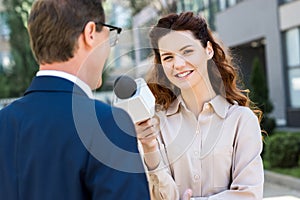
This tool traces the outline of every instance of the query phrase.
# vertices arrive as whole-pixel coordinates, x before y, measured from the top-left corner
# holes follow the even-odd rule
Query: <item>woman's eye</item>
[[[190,53],[194,51],[190,49],[187,49],[183,51],[183,55],[189,54]]]
[[[167,56],[163,58],[163,61],[170,61],[172,58],[172,56]]]

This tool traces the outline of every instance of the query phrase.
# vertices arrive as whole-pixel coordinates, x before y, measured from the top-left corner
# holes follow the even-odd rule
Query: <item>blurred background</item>
[[[241,69],[243,83],[239,88],[251,90],[250,97],[263,112],[262,127],[268,134],[262,134],[264,139],[263,158],[265,169],[273,172],[265,174],[266,180],[264,197],[280,196],[284,199],[290,199],[285,194],[300,197],[300,81],[300,0],[120,0],[105,0],[104,4],[106,15],[106,23],[122,27],[119,44],[111,49],[111,54],[106,64],[103,76],[103,86],[98,90],[94,92],[96,98],[111,104],[113,84],[118,75],[126,74],[134,78],[144,77],[152,63],[148,34],[151,28],[157,21],[159,17],[171,12],[192,11],[196,14],[203,15],[207,20],[210,27],[230,50],[234,57],[234,61]],[[26,22],[33,0],[0,0],[0,109],[21,96],[29,85],[38,68],[30,49]],[[277,188],[276,184],[282,185]],[[278,174],[283,175],[278,178]]]
[[[300,16],[300,0],[294,0],[169,0],[106,0],[104,4],[107,16],[106,22],[123,28],[119,44],[113,48],[103,75],[104,83],[100,90],[104,95],[104,91],[111,91],[114,80],[118,75],[126,73],[134,77],[143,77],[150,67],[151,59],[148,36],[149,28],[156,23],[159,17],[170,12],[180,12],[190,10],[205,16],[211,28],[231,50],[237,64],[241,67],[242,77],[244,82],[243,89],[250,89],[253,101],[262,109],[265,115],[265,129],[272,130],[275,126],[284,127],[300,127]],[[17,98],[22,95],[38,69],[31,52],[26,27],[26,21],[33,0],[0,0],[0,89],[1,107],[10,102],[7,98]],[[109,102],[109,96],[104,100]]]

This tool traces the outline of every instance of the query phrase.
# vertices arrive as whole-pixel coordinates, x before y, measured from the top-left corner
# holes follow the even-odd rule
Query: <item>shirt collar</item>
[[[211,106],[212,106],[217,115],[218,115],[222,118],[224,119],[226,116],[230,106],[232,105],[223,97],[224,96],[218,95],[215,97],[209,102]]]
[[[179,107],[182,101],[184,103],[182,99],[181,100],[181,96],[179,96],[170,104],[171,105],[167,108],[166,113],[167,116],[175,114],[179,109]]]
[[[226,117],[228,111],[231,104],[223,97],[220,95],[218,95],[216,96],[206,103],[205,103],[203,107],[205,108],[206,105],[211,105],[214,111],[219,117],[224,118]],[[180,107],[180,106],[185,109],[187,110],[187,108],[180,94],[169,107],[166,112],[166,115],[172,115],[178,112]]]
[[[91,88],[84,82],[77,77],[73,75],[62,71],[52,70],[41,70],[37,72],[36,76],[53,76],[63,78],[68,80],[72,82],[81,88],[86,94],[89,98],[94,99],[94,97]]]

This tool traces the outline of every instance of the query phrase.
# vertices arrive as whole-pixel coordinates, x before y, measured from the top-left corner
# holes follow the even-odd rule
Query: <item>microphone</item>
[[[135,79],[135,80],[128,76],[122,75],[117,78],[114,83],[113,96],[113,102],[114,106],[121,108],[128,112],[134,123],[143,121],[148,119],[154,116],[155,110],[155,98],[144,79],[142,78]]]

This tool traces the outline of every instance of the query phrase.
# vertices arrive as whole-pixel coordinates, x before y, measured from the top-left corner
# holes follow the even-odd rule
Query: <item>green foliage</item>
[[[7,77],[2,74],[0,76],[0,97],[5,97],[9,96],[9,86]]]
[[[29,10],[33,0],[22,1],[18,0],[3,0],[3,4],[5,8],[5,13],[7,17],[7,23],[9,27],[10,31],[10,39],[9,41],[14,64],[10,72],[5,72],[0,75],[0,98],[9,97],[17,97],[23,94],[26,89],[29,85],[34,75],[38,68],[32,53],[30,46],[29,38],[26,26],[27,18],[29,14]]]
[[[158,0],[130,0],[129,2],[129,6],[132,10],[133,15],[135,15],[141,11],[142,10],[149,5],[154,5],[159,6],[161,10],[159,11],[164,14],[165,14],[173,12],[177,13],[177,2],[173,0],[174,1],[165,1],[166,3],[166,7],[163,8],[162,1]]]
[[[250,78],[251,90],[250,95],[250,99],[260,108],[263,113],[263,118],[261,123],[262,125],[262,129],[270,133],[273,131],[276,126],[276,123],[274,119],[269,117],[268,114],[272,112],[273,108],[273,105],[269,98],[269,93],[267,83],[263,69],[262,65],[257,57],[255,57],[253,61],[252,68],[252,70]]]
[[[265,145],[265,155],[264,159],[268,162],[271,168],[287,168],[294,167],[298,166],[300,151],[300,134],[292,133],[286,133],[284,134],[275,134],[269,137],[266,142]]]
[[[262,126],[262,129],[268,133],[266,134],[270,134],[268,135],[272,134],[272,133],[274,130],[276,126],[276,122],[274,118],[267,116],[269,115],[264,114],[264,115],[261,122]]]
[[[300,178],[300,162],[299,165],[297,167],[287,168],[281,168],[275,167],[277,168],[272,168],[267,160],[263,160],[264,165],[264,169],[266,169],[277,173],[291,176],[296,178]]]
[[[251,86],[252,86],[251,96],[252,101],[257,102],[260,109],[265,113],[269,113],[273,110],[273,106],[269,99],[269,93],[266,80],[264,71],[262,66],[258,58],[256,56],[253,61],[252,71],[250,79]]]
[[[130,0],[130,7],[132,8],[133,12],[134,15],[141,11],[144,8],[148,5],[149,5],[151,1],[147,0],[146,1],[134,0]]]

